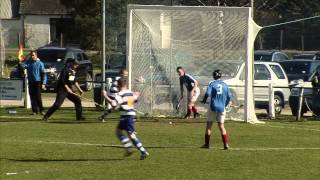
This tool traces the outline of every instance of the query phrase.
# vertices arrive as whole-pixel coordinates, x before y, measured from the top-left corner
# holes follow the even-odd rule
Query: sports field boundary
[[[228,150],[235,151],[282,151],[309,150],[320,150],[320,147],[254,147],[250,148],[244,147],[238,147],[240,148],[234,147],[236,148],[231,148]],[[119,144],[106,144],[96,143],[78,142],[74,142],[56,141],[28,141],[24,143],[44,144],[51,144],[66,145],[85,146],[95,146],[106,147],[119,148],[123,148],[123,146]],[[200,146],[157,146],[149,145],[145,148],[154,149],[160,148],[167,149],[200,149]],[[222,150],[222,148],[218,148],[214,147],[209,149],[218,150]]]
[[[278,125],[262,124],[254,124],[254,126],[258,126],[267,127],[276,128],[291,129],[304,130],[309,131],[313,131],[320,132],[320,129],[307,128],[301,127],[297,127],[290,125],[282,125],[284,126]]]

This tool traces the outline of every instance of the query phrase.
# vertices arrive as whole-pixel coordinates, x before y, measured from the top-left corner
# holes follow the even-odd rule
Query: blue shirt
[[[223,112],[225,111],[225,107],[229,104],[231,98],[231,94],[228,85],[221,80],[214,80],[209,83],[204,99],[204,103],[206,101],[207,97],[211,96],[210,108],[212,111],[217,112]]]
[[[47,77],[45,72],[45,68],[43,62],[40,61],[40,59],[35,60],[37,61],[31,60],[27,60],[29,61],[24,62],[21,64],[27,71],[28,81],[31,82],[41,82],[41,80],[43,84],[46,84],[47,80]]]
[[[189,91],[193,91],[192,90],[195,85],[196,80],[190,75],[186,73],[183,76],[179,77],[180,82],[180,86],[182,90],[182,86],[185,85],[187,90]]]

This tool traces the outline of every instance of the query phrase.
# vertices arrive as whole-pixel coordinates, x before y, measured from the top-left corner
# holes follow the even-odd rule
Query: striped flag
[[[20,45],[18,53],[18,57],[19,61],[20,62],[24,61],[23,51],[23,47],[24,46]]]

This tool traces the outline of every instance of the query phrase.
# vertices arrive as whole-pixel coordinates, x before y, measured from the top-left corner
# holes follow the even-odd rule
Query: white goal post
[[[254,123],[259,122],[256,117],[254,109],[253,86],[253,57],[254,41],[257,34],[261,28],[252,20],[250,7],[222,7],[200,6],[193,7],[187,6],[160,6],[138,5],[128,5],[127,12],[127,68],[129,71],[129,88],[135,91],[141,92],[141,99],[137,107],[140,111],[145,112],[152,116],[174,116],[180,114],[174,108],[179,96],[179,82],[176,70],[176,66],[182,66],[200,82],[201,92],[200,100],[206,89],[206,85],[212,80],[212,72],[217,69],[221,70],[224,78],[234,79],[239,78],[237,74],[242,74],[243,83],[230,85],[233,95],[233,105],[238,108],[229,115],[230,119],[238,119]],[[206,109],[206,104],[202,109]],[[244,72],[237,72],[241,70]]]

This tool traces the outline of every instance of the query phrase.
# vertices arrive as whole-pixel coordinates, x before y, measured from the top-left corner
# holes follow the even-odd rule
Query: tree
[[[61,0],[61,4],[67,5],[65,6],[72,10],[71,11],[75,26],[73,32],[75,36],[79,37],[81,47],[87,49],[98,49],[100,48],[101,40],[101,0]]]

